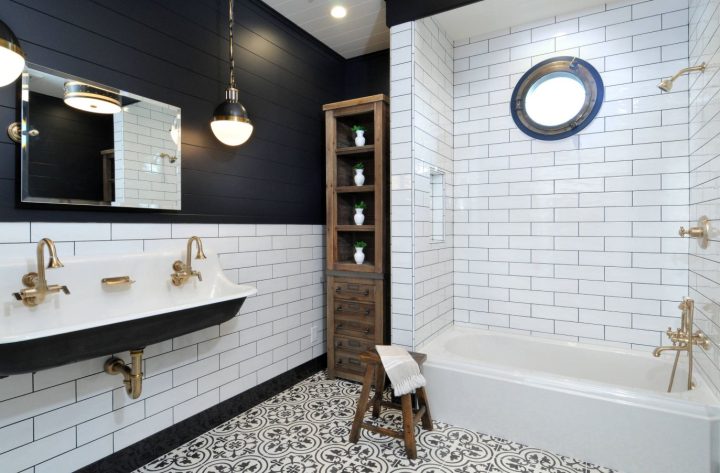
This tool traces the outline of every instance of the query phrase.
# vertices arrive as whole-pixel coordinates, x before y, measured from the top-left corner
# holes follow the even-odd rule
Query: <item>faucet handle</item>
[[[192,275],[197,277],[200,282],[202,282],[202,275],[200,271],[192,271]]]

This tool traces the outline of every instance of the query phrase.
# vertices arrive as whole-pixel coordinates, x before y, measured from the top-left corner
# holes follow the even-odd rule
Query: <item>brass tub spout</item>
[[[709,339],[699,330],[693,333],[694,304],[694,300],[689,298],[684,298],[679,307],[682,311],[681,326],[678,330],[673,330],[669,327],[666,334],[673,344],[670,346],[661,346],[654,349],[653,356],[658,358],[665,351],[675,351],[675,358],[672,370],[667,392],[671,392],[681,352],[686,352],[688,356],[688,370],[687,389],[691,390],[695,387],[692,380],[693,372],[693,346],[697,345],[704,349],[708,349],[709,345]]]
[[[132,350],[130,352],[132,363],[131,367],[126,364],[122,359],[116,357],[112,357],[107,360],[104,365],[104,371],[109,374],[113,375],[120,374],[123,376],[127,395],[133,399],[139,398],[142,392],[142,380],[143,376],[142,369],[142,364],[143,350]]]

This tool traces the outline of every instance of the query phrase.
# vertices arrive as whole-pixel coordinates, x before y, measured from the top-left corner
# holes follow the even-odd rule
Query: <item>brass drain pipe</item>
[[[143,349],[139,350],[131,350],[130,352],[132,367],[128,366],[122,359],[116,357],[112,357],[107,360],[104,365],[104,371],[110,375],[122,374],[127,394],[133,399],[139,398],[142,392],[142,380],[143,376],[142,369],[142,365]]]

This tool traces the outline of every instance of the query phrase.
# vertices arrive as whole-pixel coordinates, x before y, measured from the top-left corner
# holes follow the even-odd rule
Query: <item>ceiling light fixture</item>
[[[20,46],[17,38],[6,24],[0,21],[0,87],[8,85],[16,81],[25,67],[25,55]]]
[[[119,94],[103,88],[76,81],[67,81],[64,86],[64,101],[66,105],[87,112],[102,114],[113,114],[121,111],[121,103]]]
[[[331,15],[335,18],[340,19],[346,17],[347,13],[347,10],[344,6],[340,5],[335,5],[331,10]]]
[[[211,126],[212,131],[218,140],[229,146],[239,146],[246,142],[250,137],[253,131],[253,126],[245,108],[239,101],[239,93],[235,83],[233,50],[234,0],[229,0],[229,45],[230,73],[229,86],[226,90],[226,100],[215,109]]]

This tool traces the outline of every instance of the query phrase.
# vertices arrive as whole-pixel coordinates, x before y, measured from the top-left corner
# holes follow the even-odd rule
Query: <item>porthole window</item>
[[[532,137],[543,140],[557,140],[574,135],[587,126],[597,114],[602,104],[604,93],[604,86],[599,73],[592,65],[583,60],[573,57],[556,57],[538,63],[525,73],[516,85],[511,98],[511,114],[516,124],[523,132]]]

